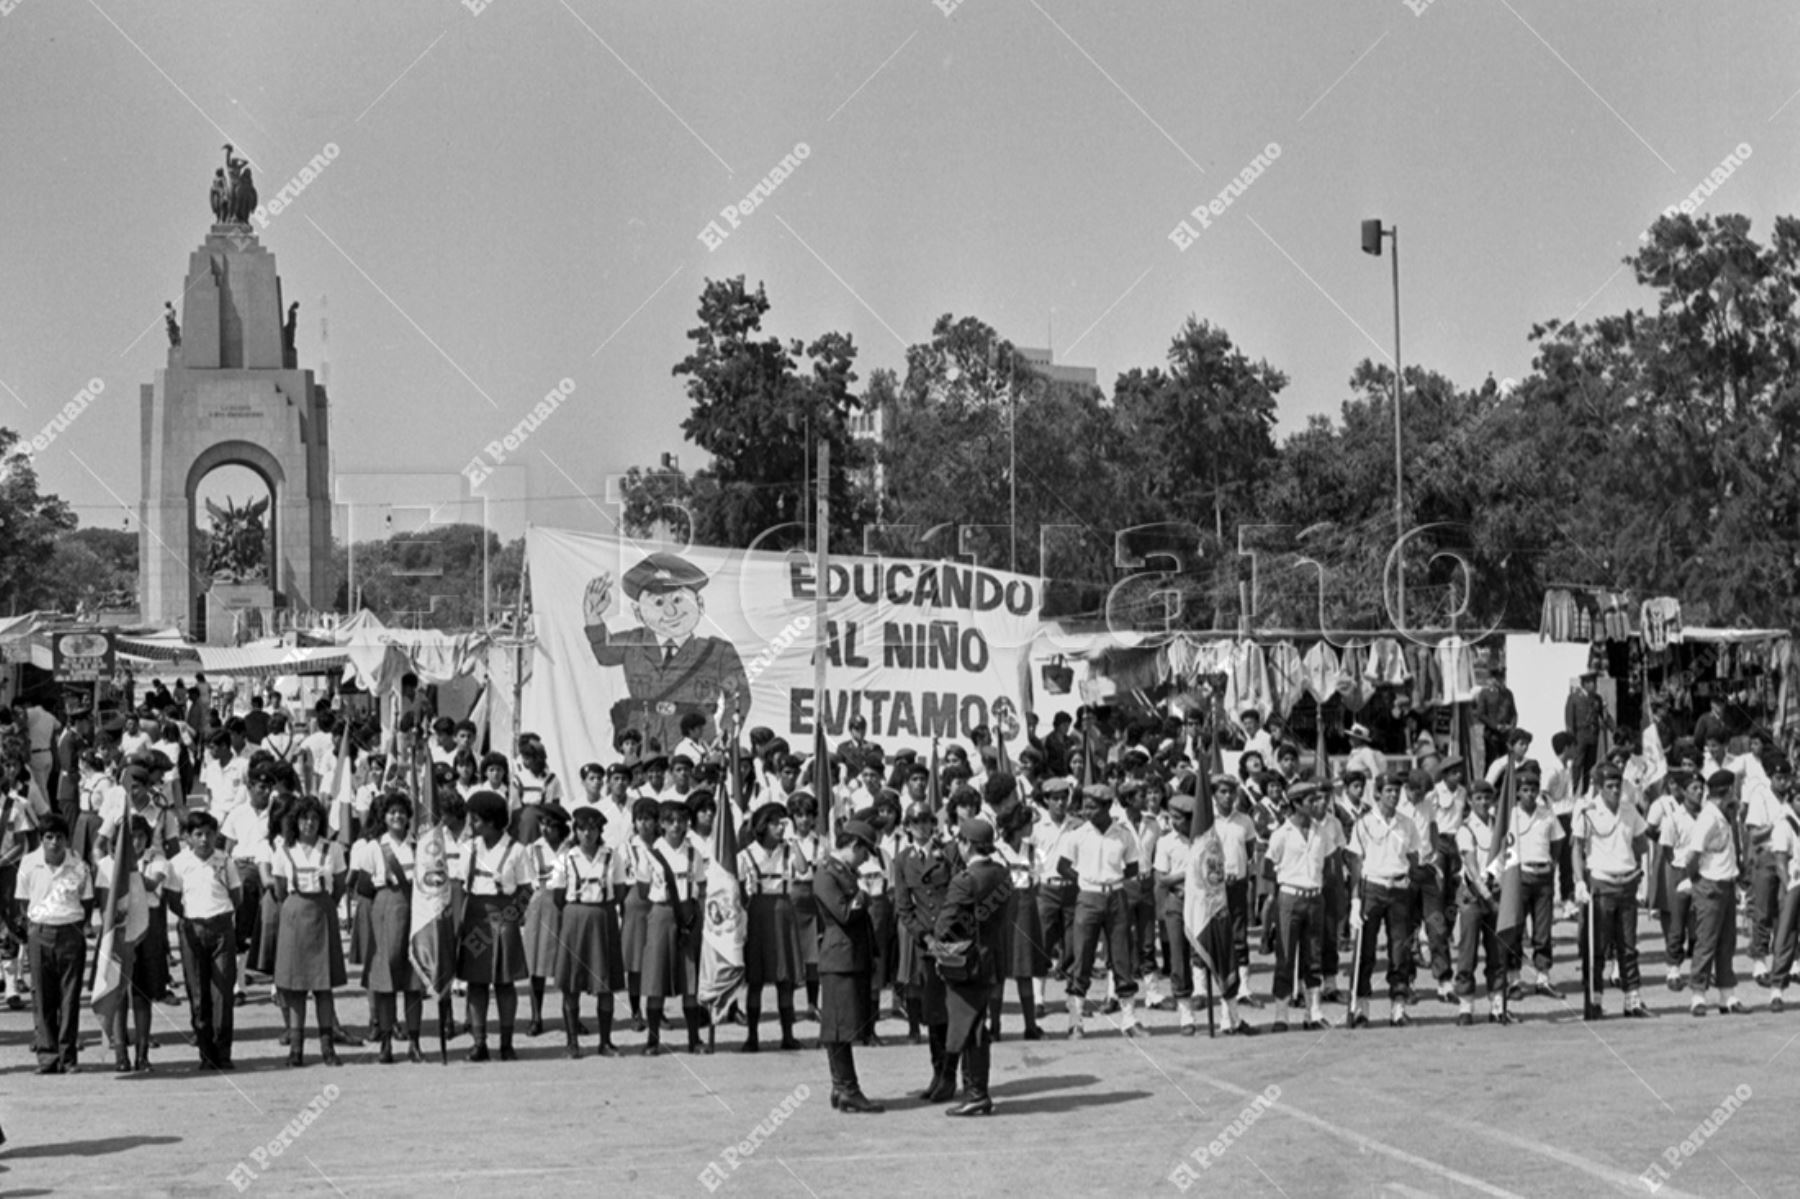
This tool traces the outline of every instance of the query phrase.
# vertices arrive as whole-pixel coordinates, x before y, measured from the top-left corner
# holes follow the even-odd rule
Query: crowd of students
[[[1065,719],[1011,751],[984,733],[933,755],[881,752],[854,719],[824,773],[765,728],[732,756],[691,721],[673,754],[628,732],[611,764],[591,763],[565,788],[539,739],[523,735],[512,756],[479,750],[479,729],[443,718],[419,728],[348,727],[322,707],[304,732],[277,718],[256,729],[234,716],[211,734],[191,793],[164,749],[127,745],[115,719],[81,749],[73,804],[50,807],[17,738],[0,737],[0,812],[11,934],[26,947],[40,1075],[74,1071],[96,912],[144,903],[149,927],[127,962],[126,997],[104,1028],[120,1073],[151,1069],[151,1003],[170,998],[176,953],[200,1068],[234,1070],[234,1009],[267,993],[282,1011],[288,1064],[306,1062],[309,998],[320,1061],[358,1044],[337,1008],[354,970],[379,1062],[428,1059],[427,1039],[469,1037],[468,1060],[489,1061],[491,1013],[500,1061],[516,1058],[519,983],[528,995],[527,1036],[542,1036],[553,982],[567,1054],[619,1054],[628,1027],[640,1052],[658,1054],[676,1002],[690,1051],[712,1053],[718,1037],[698,996],[701,903],[721,805],[731,805],[748,927],[737,1049],[761,1051],[764,998],[774,990],[778,1050],[799,1049],[798,1025],[823,1019],[842,1043],[880,1044],[883,1020],[930,1047],[938,1090],[949,1043],[933,939],[951,884],[969,860],[971,821],[992,831],[981,852],[1009,877],[995,979],[1012,981],[1023,1038],[1045,1037],[1051,983],[1060,983],[1070,1037],[1099,1011],[1128,1036],[1145,1035],[1139,1002],[1174,1005],[1180,1034],[1198,1031],[1204,986],[1228,1036],[1254,1033],[1247,1009],[1273,1004],[1269,1030],[1367,1023],[1378,941],[1384,941],[1389,1024],[1405,1027],[1421,1000],[1440,999],[1469,1025],[1484,991],[1489,1023],[1516,1024],[1524,997],[1564,998],[1552,968],[1552,924],[1577,917],[1593,1000],[1616,985],[1627,1017],[1647,1017],[1636,931],[1643,906],[1662,920],[1670,989],[1692,989],[1692,1012],[1743,1012],[1734,969],[1739,890],[1749,893],[1752,972],[1780,1009],[1800,927],[1800,816],[1791,808],[1791,766],[1757,742],[1731,754],[1720,731],[1662,754],[1624,743],[1577,788],[1578,753],[1564,733],[1540,765],[1529,732],[1510,730],[1506,755],[1471,783],[1465,761],[1427,749],[1408,759],[1375,754],[1359,725],[1348,730],[1358,748],[1335,774],[1303,777],[1298,749],[1245,712],[1232,729],[1240,748],[1221,754],[1189,721]],[[870,933],[853,1037],[821,1005],[819,875],[851,826],[866,831],[867,852],[844,853]],[[447,948],[464,1002],[460,1023],[447,994],[431,1013],[408,944],[424,801],[442,824],[457,930]],[[1213,973],[1199,967],[1187,896],[1222,881],[1233,948]],[[1000,1038],[1003,992],[983,991],[987,1037]],[[1221,879],[1204,878],[1198,831],[1216,842]],[[123,836],[133,845],[128,876],[114,866]],[[1506,919],[1506,888],[1516,887],[1521,918]],[[1249,982],[1267,964],[1266,997]],[[848,985],[828,966],[826,991]]]

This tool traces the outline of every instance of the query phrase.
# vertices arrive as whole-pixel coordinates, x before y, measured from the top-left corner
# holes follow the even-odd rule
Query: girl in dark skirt
[[[659,805],[664,838],[655,845],[649,871],[648,890],[651,905],[646,924],[641,964],[648,1037],[644,1052],[647,1056],[661,1054],[660,1029],[666,997],[679,996],[682,1002],[690,1052],[710,1052],[710,1046],[703,1049],[700,1037],[701,1015],[697,1000],[701,859],[689,842],[689,807],[672,799]]]
[[[626,891],[621,857],[601,842],[606,819],[597,807],[581,807],[572,816],[577,844],[559,857],[551,883],[562,917],[560,946],[555,973],[562,1000],[568,1056],[579,1059],[581,996],[585,993],[597,996],[599,1031],[598,1056],[611,1057],[619,1053],[612,1040],[615,994],[621,987],[625,972],[621,951],[617,899]]]
[[[506,832],[508,817],[506,800],[496,793],[483,791],[470,798],[466,809],[473,836],[467,847],[466,897],[458,946],[457,974],[467,985],[467,1016],[474,1045],[468,1060],[476,1062],[488,1061],[487,1026],[490,992],[496,997],[500,1023],[500,1061],[517,1060],[512,1044],[517,1004],[516,982],[529,976],[520,924],[534,885],[524,851]]]
[[[347,981],[336,908],[346,888],[346,863],[341,845],[321,839],[325,818],[322,806],[312,797],[300,797],[286,808],[284,844],[274,851],[274,891],[281,907],[274,974],[275,984],[282,996],[289,1030],[289,1066],[302,1066],[307,993],[311,992],[318,1018],[322,1060],[329,1066],[339,1065],[332,1036],[336,1021],[332,990]]]
[[[642,959],[650,908],[649,885],[652,877],[658,873],[654,849],[660,830],[660,813],[657,801],[641,797],[632,806],[633,836],[624,850],[621,865],[627,887],[622,905],[621,936],[624,967],[627,973],[628,997],[634,1031],[644,1031],[647,1025],[641,1013]]]
[[[790,845],[783,838],[785,813],[779,805],[770,804],[757,809],[751,820],[752,843],[739,855],[738,873],[749,899],[748,924],[744,954],[747,993],[744,1004],[749,1033],[742,1052],[758,1052],[762,993],[772,983],[776,990],[783,1051],[802,1048],[793,1034],[795,1015],[793,996],[795,984],[804,978],[805,964],[801,949],[799,921],[789,891],[792,872]]]
[[[352,887],[366,887],[374,895],[370,903],[372,937],[364,977],[373,1001],[372,1028],[380,1047],[379,1061],[385,1065],[394,1062],[392,1045],[397,1021],[397,994],[405,994],[405,1025],[409,1062],[423,1062],[421,1043],[423,988],[410,963],[412,873],[416,862],[409,834],[413,807],[406,795],[391,792],[371,805],[370,825],[386,830],[378,839],[360,842],[361,859],[352,870]]]
[[[1013,978],[1023,1014],[1026,1040],[1042,1040],[1034,1003],[1033,980],[1049,973],[1049,955],[1044,945],[1036,898],[1037,848],[1028,835],[1035,818],[1031,807],[1019,804],[1002,819],[1002,838],[996,848],[995,861],[1008,868],[1013,888],[1007,902],[1006,935],[998,964],[1000,979]],[[999,1041],[1003,989],[997,986],[989,1008],[991,1040]]]
[[[525,844],[524,848],[534,889],[525,917],[523,935],[528,970],[531,1018],[526,1035],[533,1037],[543,1035],[542,1012],[546,983],[556,972],[560,947],[561,909],[552,889],[552,881],[559,859],[566,850],[570,827],[569,814],[558,805],[545,805],[538,809],[538,826],[542,839]]]
[[[790,893],[799,927],[807,1003],[806,1018],[816,1022],[819,1017],[819,916],[814,890],[814,874],[829,852],[829,848],[814,830],[818,804],[809,792],[800,791],[787,802],[787,812],[794,825],[789,841]]]

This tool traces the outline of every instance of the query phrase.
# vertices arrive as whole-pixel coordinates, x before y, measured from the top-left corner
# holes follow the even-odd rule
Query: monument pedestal
[[[267,583],[232,583],[214,582],[206,594],[206,644],[214,646],[234,646],[269,635],[275,627],[275,593]]]

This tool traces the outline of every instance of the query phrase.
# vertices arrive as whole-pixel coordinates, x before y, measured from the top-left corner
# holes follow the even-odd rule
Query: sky
[[[608,478],[672,452],[690,470],[704,461],[679,431],[689,403],[671,368],[685,353],[703,281],[742,274],[769,290],[768,331],[788,339],[843,329],[860,346],[859,373],[898,368],[940,314],[977,315],[1019,345],[1051,345],[1057,361],[1096,367],[1104,388],[1128,368],[1157,365],[1188,315],[1221,324],[1247,353],[1286,372],[1280,430],[1338,410],[1357,362],[1393,354],[1390,265],[1359,252],[1358,222],[1374,216],[1400,229],[1403,356],[1468,386],[1529,371],[1533,322],[1616,312],[1649,301],[1621,263],[1648,225],[1742,146],[1751,153],[1702,211],[1747,213],[1758,236],[1800,205],[1800,7],[1770,2],[1700,5],[1532,0],[1132,0],[881,0],[877,3],[536,0],[181,0],[0,0],[0,147],[0,423],[31,438],[93,378],[105,389],[36,461],[42,485],[73,503],[85,525],[134,528],[140,485],[139,389],[166,360],[162,317],[211,221],[204,194],[228,140],[253,162],[264,202],[329,144],[330,165],[260,233],[300,311],[300,364],[328,373],[340,537],[472,516],[461,470],[479,455],[493,471],[479,518],[516,537],[526,522],[604,532],[619,513]],[[568,393],[549,419],[497,464],[487,450],[560,383]],[[804,143],[804,162],[734,227],[721,215]],[[1191,216],[1261,153],[1273,162],[1204,228]],[[208,491],[243,487],[222,471]]]

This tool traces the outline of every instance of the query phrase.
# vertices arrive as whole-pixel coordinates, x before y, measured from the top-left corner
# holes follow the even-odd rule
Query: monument
[[[249,219],[257,201],[248,166],[226,146],[227,166],[215,173],[210,199],[215,220],[201,246],[191,254],[177,322],[172,305],[164,305],[169,345],[167,363],[140,392],[143,454],[139,602],[142,620],[176,625],[211,644],[230,644],[279,627],[278,611],[329,606],[332,584],[328,398],[311,371],[298,367],[295,306],[289,306],[284,324],[281,284],[272,254],[260,245]],[[247,467],[268,485],[269,498],[209,507],[208,553],[199,554],[197,498],[201,483],[216,467]]]

